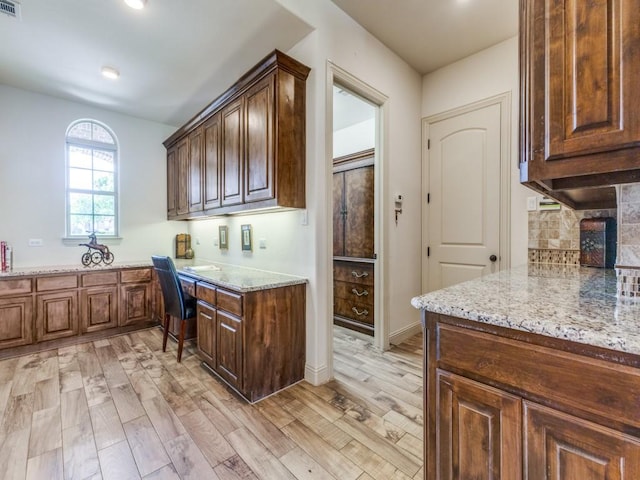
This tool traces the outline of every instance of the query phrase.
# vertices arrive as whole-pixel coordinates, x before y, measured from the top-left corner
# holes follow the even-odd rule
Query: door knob
[[[496,262],[497,260],[497,256],[495,255],[491,255],[489,258],[490,261],[492,262]]]

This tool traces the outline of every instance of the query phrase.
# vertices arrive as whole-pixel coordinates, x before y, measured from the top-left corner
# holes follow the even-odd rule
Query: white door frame
[[[425,208],[422,209],[422,225],[423,265],[428,265],[427,254],[427,247],[429,243],[427,194],[429,190],[429,153],[428,144],[430,124],[493,105],[499,105],[500,109],[500,194],[499,243],[500,269],[506,269],[510,268],[511,238],[510,221],[511,205],[511,92],[501,94],[476,102],[433,115],[422,119],[422,196]],[[428,292],[428,279],[427,268],[422,268],[422,291]]]
[[[377,106],[376,119],[374,181],[374,213],[375,217],[374,238],[375,251],[377,255],[374,271],[375,293],[374,302],[374,347],[383,350],[389,348],[389,339],[388,306],[384,300],[387,266],[387,255],[385,255],[385,247],[387,243],[387,218],[382,207],[382,200],[385,196],[386,188],[386,156],[384,136],[387,113],[387,103],[388,97],[332,62],[328,59],[326,74],[326,88],[325,97],[326,101],[325,190],[327,221],[326,235],[327,233],[326,272],[333,272],[333,220],[330,213],[332,209],[333,141],[333,84],[338,83]],[[326,319],[328,358],[330,377],[333,378],[333,318]],[[333,305],[333,274],[327,277],[327,305]]]

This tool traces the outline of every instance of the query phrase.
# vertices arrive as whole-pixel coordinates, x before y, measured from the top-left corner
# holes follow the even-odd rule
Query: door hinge
[[[429,151],[430,147],[430,139],[428,139],[427,142],[427,148]]]
[[[427,202],[429,205],[430,201],[430,193],[428,193],[427,196]]]
[[[430,247],[427,247],[427,255],[429,258],[430,254]]]

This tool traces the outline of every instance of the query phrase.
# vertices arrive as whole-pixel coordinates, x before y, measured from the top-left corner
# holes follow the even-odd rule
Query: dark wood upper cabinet
[[[635,85],[640,75],[640,9],[635,0],[596,0],[589,2],[574,0],[521,0],[520,33],[520,76],[521,96],[520,157],[521,179],[525,184],[574,208],[615,207],[614,184],[640,181],[640,111],[637,107]]]
[[[183,219],[269,208],[305,208],[305,82],[310,69],[288,56],[276,50],[261,61],[231,87],[165,141],[169,182],[167,194],[176,197],[177,209],[170,208],[172,200],[169,199],[168,218]],[[180,143],[186,139],[197,141],[187,152],[191,155],[187,162],[190,168],[181,168]],[[185,211],[181,206],[182,185],[186,183],[190,207]],[[205,132],[193,138],[195,131]]]
[[[177,216],[177,154],[176,156],[177,146],[174,146],[167,151],[167,215],[169,219]]]
[[[274,187],[273,118],[273,88],[275,77],[271,75],[260,82],[247,92],[246,99],[246,147],[245,168],[246,172],[245,179],[245,202],[251,202],[274,198]]]
[[[203,174],[204,182],[204,209],[209,209],[221,206],[220,187],[220,170],[221,166],[220,162],[221,154],[221,133],[220,114],[215,114],[212,118],[205,123],[203,128],[204,134],[204,155],[203,164],[204,170]]]
[[[222,131],[223,145],[222,168],[222,205],[233,205],[242,203],[243,198],[242,183],[243,171],[242,173],[243,161],[243,138],[242,134],[243,112],[243,99],[240,98],[222,110]]]
[[[203,168],[202,163],[202,128],[198,128],[189,135],[189,172],[188,176],[189,180],[189,212],[201,211],[203,207],[202,172]]]
[[[189,138],[185,138],[179,142],[176,148],[177,163],[176,188],[176,208],[177,215],[189,214],[189,185],[190,181],[189,170]]]

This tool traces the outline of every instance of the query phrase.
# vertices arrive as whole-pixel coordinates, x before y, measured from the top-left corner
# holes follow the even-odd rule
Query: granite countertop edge
[[[411,301],[412,306],[418,309],[495,326],[503,327],[632,354],[640,355],[640,301],[619,300],[616,295],[616,276],[613,270],[596,269],[576,266],[530,265],[514,268],[415,297]]]
[[[199,280],[244,293],[249,292],[309,283],[307,278],[297,276],[222,263],[206,261],[185,260],[175,259],[174,263],[179,274],[189,276]],[[115,264],[85,267],[81,265],[69,265],[34,267],[22,267],[6,272],[0,272],[0,280],[39,275],[51,275],[69,273],[91,273],[104,272],[116,269],[141,268],[153,268],[152,261],[138,261],[136,262],[124,262]],[[221,270],[204,273],[189,270],[184,267],[217,265]]]

